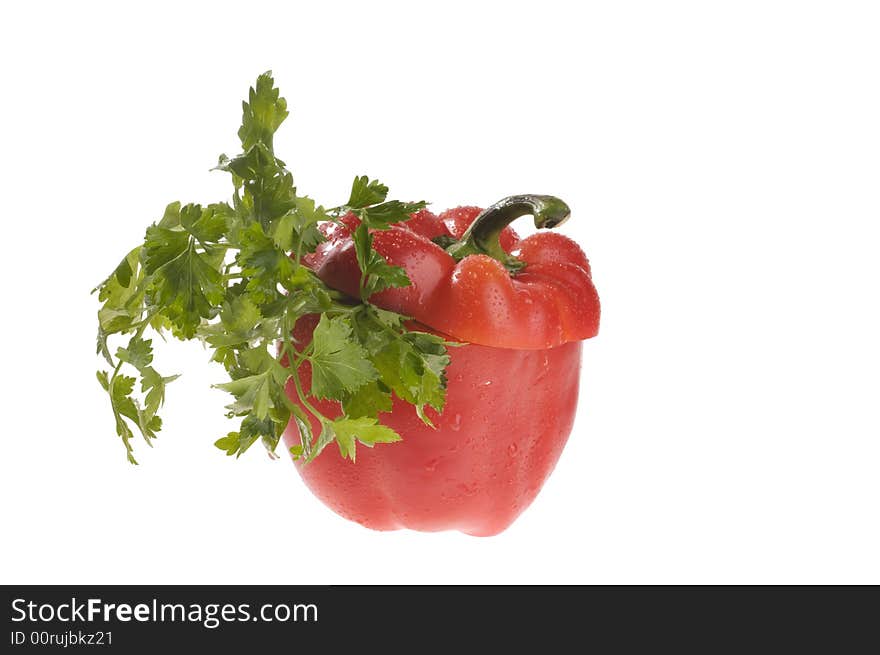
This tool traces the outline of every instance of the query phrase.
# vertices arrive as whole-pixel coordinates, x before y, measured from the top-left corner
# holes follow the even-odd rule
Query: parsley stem
[[[314,407],[308,399],[303,389],[299,374],[299,367],[302,362],[303,357],[298,357],[293,360],[295,363],[292,369],[292,376],[299,400],[302,405],[312,416],[318,420],[322,427],[330,420],[321,412]],[[312,443],[305,444],[307,436],[303,434],[300,435],[304,451],[309,457],[312,450]],[[292,355],[290,346],[286,345],[284,349],[289,352],[288,358],[290,362]]]
[[[118,360],[118,361],[109,380],[109,386],[111,390],[114,381],[118,375],[122,365],[124,363],[122,360]]]
[[[446,251],[458,261],[469,255],[476,254],[485,254],[501,262],[513,274],[526,266],[522,261],[504,251],[499,240],[502,230],[520,216],[532,214],[536,228],[554,228],[566,221],[570,216],[570,209],[563,201],[553,196],[541,195],[518,195],[504,198],[481,212],[458,241],[446,247]]]
[[[299,369],[303,361],[307,356],[308,347],[301,352],[297,352],[290,341],[292,330],[288,314],[282,320],[282,333],[285,337],[282,348],[282,357],[286,355],[290,374],[300,402],[307,411],[323,425],[329,421],[325,415],[312,405],[304,391],[300,378]],[[304,451],[307,452],[311,451],[311,443],[307,444],[303,443]],[[301,434],[301,441],[305,442],[308,436]]]
[[[317,419],[322,423],[328,421],[327,417],[313,406],[308,400],[306,395],[303,390],[297,369],[293,373],[292,377],[293,377],[295,387],[299,398],[304,407]]]

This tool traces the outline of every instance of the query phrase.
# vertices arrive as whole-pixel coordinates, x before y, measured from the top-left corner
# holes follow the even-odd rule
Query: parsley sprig
[[[424,422],[431,424],[424,408],[444,409],[448,342],[433,334],[408,329],[405,317],[370,304],[367,299],[376,291],[410,284],[404,269],[390,265],[372,246],[371,230],[384,230],[425,206],[424,202],[408,203],[387,199],[388,187],[365,176],[355,177],[347,203],[326,209],[307,196],[298,195],[292,175],[274,154],[273,136],[289,113],[269,71],[259,76],[243,106],[243,122],[238,132],[243,153],[231,158],[221,154],[216,169],[230,173],[233,185],[232,203],[168,205],[161,219],[147,229],[143,244],[130,251],[107,279],[96,288],[99,298],[97,350],[110,366],[96,375],[109,397],[116,428],[132,464],[135,429],[150,446],[163,425],[159,416],[168,384],[179,376],[164,376],[153,368],[153,342],[143,336],[149,331],[183,340],[199,339],[213,350],[212,360],[224,366],[230,380],[214,385],[232,395],[227,416],[240,418],[239,428],[216,441],[216,447],[238,457],[259,440],[273,458],[284,429],[292,419],[300,430],[302,445],[291,449],[293,457],[310,461],[334,440],[343,456],[355,459],[357,441],[366,446],[401,440],[401,435],[379,421],[379,413],[391,410],[392,394],[413,405]],[[359,299],[352,299],[324,284],[301,260],[324,240],[318,226],[322,221],[337,221],[350,211],[362,220],[353,237],[361,274]],[[308,314],[320,315],[310,343],[296,348],[290,336],[297,321]],[[342,413],[331,419],[315,407],[315,398],[339,402]],[[298,371],[307,361],[311,369],[311,389],[304,389]],[[128,340],[113,353],[108,340],[122,337]],[[293,402],[285,390],[291,380],[298,402]],[[320,425],[320,432],[313,435],[309,415]]]

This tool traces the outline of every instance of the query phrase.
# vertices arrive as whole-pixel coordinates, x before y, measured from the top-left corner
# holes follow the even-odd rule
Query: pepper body
[[[343,458],[336,448],[329,448],[308,464],[295,464],[311,491],[339,515],[374,529],[456,530],[485,537],[503,531],[532,502],[556,464],[572,428],[577,404],[582,341],[598,331],[599,303],[585,255],[573,241],[555,233],[537,233],[521,241],[508,226],[495,231],[488,253],[473,252],[457,258],[437,243],[452,240],[462,244],[481,215],[480,208],[462,207],[437,216],[427,211],[418,212],[407,221],[373,233],[373,247],[392,265],[404,267],[412,284],[382,291],[369,298],[376,305],[414,318],[413,328],[433,332],[460,344],[449,348],[446,400],[443,413],[425,410],[434,427],[424,424],[413,406],[394,397],[391,412],[379,414],[379,420],[401,434],[403,442],[358,449],[356,462]],[[321,226],[327,241],[304,260],[326,284],[357,298],[360,274],[351,235],[360,223],[354,215],[346,215],[340,223]],[[308,344],[317,320],[307,316],[297,323],[293,336],[297,349]],[[336,402],[315,400],[313,404],[328,417],[337,417],[341,410]],[[288,447],[300,444],[299,430],[292,421],[283,437]],[[307,362],[300,367],[300,383],[308,391],[311,374]],[[291,380],[286,391],[293,402],[301,404]],[[311,417],[313,433],[321,432],[317,420]]]
[[[418,416],[413,406],[394,398],[392,412],[381,414],[379,419],[403,436],[403,442],[358,449],[356,462],[343,458],[336,448],[328,448],[310,463],[296,465],[308,488],[337,514],[379,531],[406,528],[423,531],[454,529],[476,536],[491,536],[505,529],[531,504],[557,462],[570,433],[577,405],[581,342],[571,342],[555,348],[540,350],[518,350],[470,344],[450,349],[446,406],[441,415],[427,409],[435,428],[428,427]],[[293,336],[302,344],[308,343],[315,320],[300,320]],[[332,418],[340,414],[337,403],[313,400],[315,407]],[[291,423],[284,437],[287,447],[300,444],[298,429]],[[311,374],[307,363],[300,368],[301,383],[308,390]],[[291,380],[287,393],[296,402],[296,394]],[[312,418],[312,430],[317,434],[321,426]]]

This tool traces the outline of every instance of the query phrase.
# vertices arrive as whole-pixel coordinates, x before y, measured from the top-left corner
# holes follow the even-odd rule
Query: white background
[[[873,2],[673,2],[555,3],[515,3],[150,3],[135,11],[124,3],[14,3],[5,7],[0,36],[2,154],[3,314],[0,583],[879,583],[880,335],[878,243],[880,211],[880,21]],[[158,370],[185,373],[169,390],[165,430],[153,451],[139,443],[140,467],[126,464],[105,397],[94,379],[95,298],[88,295],[171,200],[210,202],[229,196],[227,176],[208,172],[220,152],[235,152],[241,100],[258,73],[271,68],[293,112],[275,142],[302,191],[329,205],[345,200],[352,176],[366,172],[390,184],[394,198],[431,200],[436,210],[460,204],[487,204],[515,192],[553,193],[568,201],[575,216],[562,230],[579,241],[590,257],[603,305],[601,335],[585,346],[581,402],[573,434],[558,466],[533,506],[501,536],[481,540],[456,533],[375,533],[339,518],[310,495],[289,461],[270,462],[258,447],[236,462],[211,445],[231,427],[222,411],[228,397],[208,386],[224,376],[197,344],[169,344],[157,357]]]

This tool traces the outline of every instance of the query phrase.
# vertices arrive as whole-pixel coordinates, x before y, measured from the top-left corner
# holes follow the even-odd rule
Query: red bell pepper
[[[374,305],[412,317],[424,329],[465,345],[450,348],[446,404],[441,415],[429,410],[433,428],[423,422],[412,405],[395,398],[391,409],[380,420],[403,436],[402,443],[361,450],[356,463],[328,450],[309,464],[296,464],[305,482],[321,500],[340,515],[375,529],[409,528],[430,531],[454,528],[473,535],[493,535],[505,529],[533,500],[557,462],[571,429],[576,408],[582,340],[597,335],[600,309],[587,258],[575,242],[557,233],[539,232],[522,240],[507,225],[520,215],[533,214],[537,228],[554,228],[569,217],[569,208],[551,196],[512,196],[486,209],[459,207],[437,216],[423,209],[405,222],[372,233],[374,248],[392,265],[403,267],[412,284],[384,290],[369,298]],[[327,285],[358,298],[362,281],[351,233],[360,226],[358,218],[350,213],[339,222],[321,226],[327,240],[303,260]],[[293,334],[299,349],[308,343],[316,320],[300,319]],[[341,413],[336,402],[315,400],[315,407],[330,418]],[[298,428],[292,421],[284,437],[288,447],[300,444]],[[300,383],[309,389],[310,372],[307,363],[300,368]],[[293,402],[300,403],[291,380],[287,392]],[[311,418],[316,433],[321,426]]]

